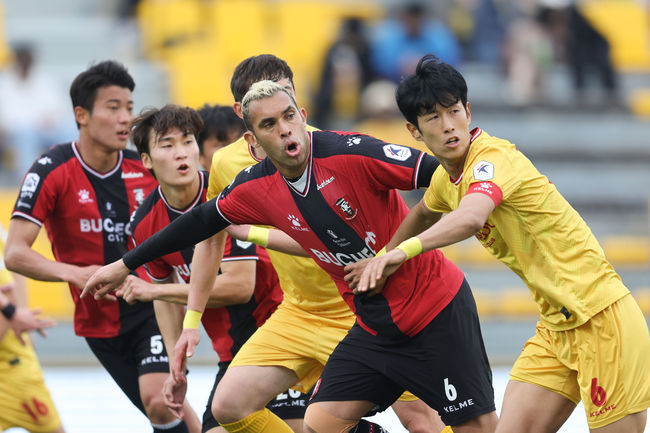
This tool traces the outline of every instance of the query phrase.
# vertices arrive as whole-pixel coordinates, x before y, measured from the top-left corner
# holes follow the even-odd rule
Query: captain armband
[[[405,253],[407,257],[407,260],[413,257],[422,253],[423,249],[421,240],[417,237],[412,237],[400,243],[395,249],[399,249]]]
[[[246,240],[260,246],[265,247],[268,245],[269,239],[269,235],[270,231],[269,229],[255,226],[251,226]]]
[[[202,317],[202,313],[197,311],[188,309],[185,314],[183,322],[183,329],[198,329]]]

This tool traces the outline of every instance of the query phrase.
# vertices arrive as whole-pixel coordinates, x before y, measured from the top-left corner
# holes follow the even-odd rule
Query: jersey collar
[[[205,181],[205,174],[202,170],[198,172],[200,181],[198,192],[195,198],[186,208],[182,209],[178,209],[170,205],[166,199],[163,193],[160,184],[157,188],[158,193],[162,200],[165,204],[168,209],[174,212],[179,214],[183,214],[187,212],[196,206],[200,201],[202,197],[204,189]]]
[[[95,170],[87,164],[84,161],[81,155],[78,150],[76,141],[72,141],[72,147],[73,151],[76,157],[84,169],[93,175],[101,179],[108,178],[120,169],[123,159],[123,151],[119,151],[117,163],[114,168],[109,171],[105,173],[101,173]]]

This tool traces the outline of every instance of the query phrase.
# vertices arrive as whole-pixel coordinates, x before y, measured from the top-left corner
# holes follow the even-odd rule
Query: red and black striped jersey
[[[35,162],[25,176],[11,218],[24,218],[46,228],[56,261],[82,266],[108,264],[120,259],[127,249],[127,239],[130,234],[129,221],[132,214],[158,183],[142,164],[136,152],[126,150],[119,152],[118,161],[115,167],[107,173],[98,173],[83,161],[74,142],[52,147]],[[75,307],[74,318],[75,333],[80,336],[96,338],[112,337],[134,328],[153,314],[151,303],[138,303],[132,306],[123,301],[95,300],[91,297],[80,299],[80,289],[69,283]]]
[[[462,272],[437,249],[417,256],[403,264],[388,280],[381,294],[372,297],[354,296],[344,279],[344,266],[371,256],[387,243],[409,210],[396,191],[427,187],[438,163],[433,157],[411,148],[387,143],[365,135],[325,131],[311,132],[311,153],[306,175],[304,190],[299,190],[282,176],[268,159],[245,169],[218,198],[215,206],[225,221],[217,223],[248,223],[275,226],[293,237],[334,280],[342,296],[357,315],[360,325],[371,333],[392,338],[416,335],[455,297],[464,277]]]
[[[220,308],[207,308],[202,317],[203,325],[221,362],[230,361],[242,345],[266,320],[282,301],[282,294],[277,275],[264,248],[259,247],[249,242],[243,242],[227,236],[223,262],[241,260],[256,260],[256,281],[253,295],[247,303]],[[160,187],[153,191],[135,213],[131,224],[133,232],[133,244],[137,245],[168,225],[175,219],[205,201],[208,185],[208,172],[199,172],[200,180],[200,192],[186,209],[175,209],[166,200]],[[163,281],[176,272],[184,282],[189,283],[194,247],[189,247],[154,260],[144,265],[153,281]]]

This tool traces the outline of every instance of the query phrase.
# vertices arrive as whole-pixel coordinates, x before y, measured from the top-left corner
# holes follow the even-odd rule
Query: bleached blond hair
[[[271,80],[262,80],[253,84],[245,95],[242,100],[242,113],[244,122],[247,129],[252,132],[254,131],[251,122],[249,108],[251,102],[272,97],[279,92],[283,92],[287,94],[293,103],[297,108],[297,104],[293,96],[281,85]]]

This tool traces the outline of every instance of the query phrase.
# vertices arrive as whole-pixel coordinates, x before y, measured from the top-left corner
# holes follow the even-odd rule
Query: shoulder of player
[[[72,143],[70,141],[69,143],[61,144],[53,146],[40,156],[33,164],[29,171],[34,173],[38,173],[42,178],[59,167],[71,160],[75,159],[75,155],[72,147]]]
[[[369,135],[357,132],[339,131],[330,130],[326,131],[316,130],[311,132],[313,141],[319,144],[312,146],[315,157],[324,157],[342,154],[350,155],[359,154],[372,154],[372,151],[377,149],[377,145],[382,145],[389,144]],[[376,146],[368,146],[372,144]]]

